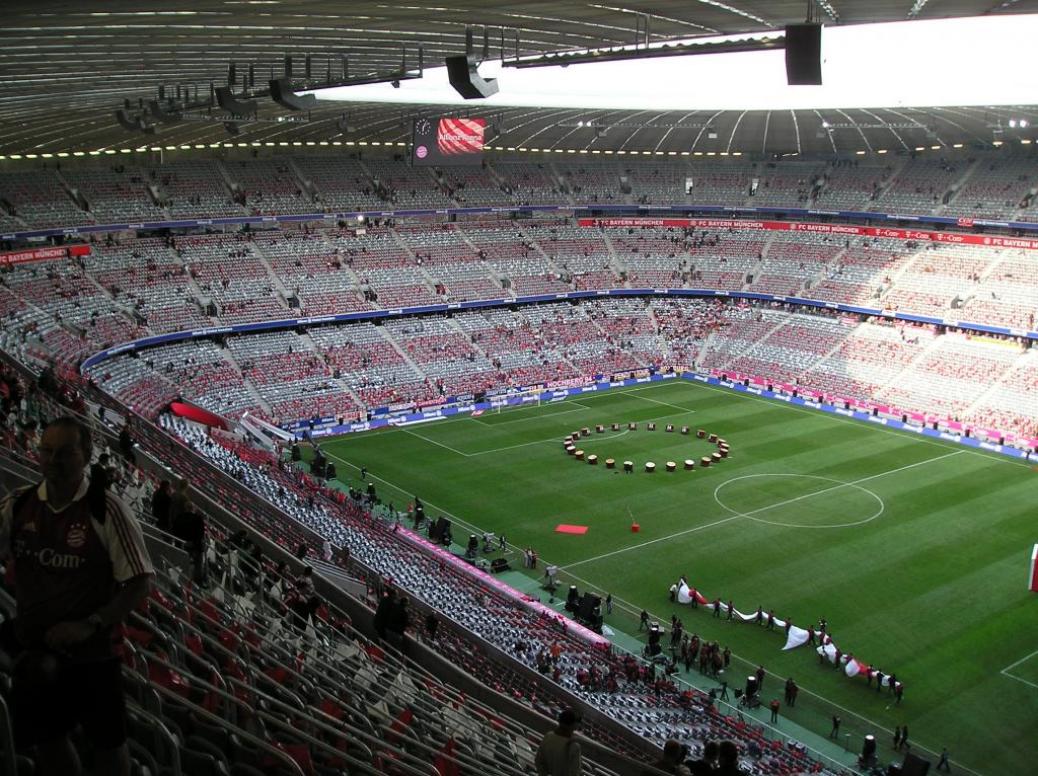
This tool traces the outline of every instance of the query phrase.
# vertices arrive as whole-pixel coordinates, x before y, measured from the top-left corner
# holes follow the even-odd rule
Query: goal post
[[[1030,561],[1029,580],[1029,590],[1032,592],[1038,592],[1038,542],[1033,547]]]

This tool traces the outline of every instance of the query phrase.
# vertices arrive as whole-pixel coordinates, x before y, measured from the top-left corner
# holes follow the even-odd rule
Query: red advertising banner
[[[171,411],[176,415],[209,426],[213,426],[222,429],[227,429],[227,422],[221,417],[203,408],[190,404],[179,402],[171,402],[170,407]]]
[[[90,254],[90,246],[85,244],[77,244],[77,245],[57,247],[53,246],[5,252],[0,253],[0,266],[10,266],[39,261],[44,261],[65,258],[69,256],[81,256]]]
[[[859,236],[991,247],[1038,250],[1038,239],[1034,239],[878,227],[800,222],[742,220],[736,219],[711,219],[689,218],[684,219],[616,218],[578,219],[580,227],[633,228],[643,227],[658,228],[681,228],[728,229],[740,231],[789,231],[850,236]]]

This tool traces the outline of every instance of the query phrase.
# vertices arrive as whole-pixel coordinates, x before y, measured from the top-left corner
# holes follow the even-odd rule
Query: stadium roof
[[[452,0],[446,5],[409,0],[400,3],[317,0],[119,0],[104,3],[18,2],[5,4],[5,24],[0,33],[0,154],[54,153],[78,150],[254,144],[407,144],[413,114],[458,111],[454,107],[320,101],[305,123],[286,120],[297,117],[265,98],[260,100],[259,123],[239,123],[233,137],[221,121],[201,120],[157,125],[155,135],[126,130],[114,114],[129,99],[132,114],[163,85],[166,93],[208,97],[211,85],[225,85],[233,61],[239,82],[253,65],[257,89],[281,74],[285,55],[292,55],[298,85],[309,53],[315,81],[341,74],[342,57],[348,58],[350,76],[369,74],[388,79],[405,61],[412,70],[421,43],[426,67],[442,65],[444,56],[464,53],[466,27],[473,24],[479,51],[487,28],[490,58],[499,57],[503,38],[509,55],[525,55],[632,43],[639,33],[653,41],[705,35],[764,32],[805,20],[807,9],[828,25],[1038,12],[1038,0],[816,0],[812,3],[771,0],[666,0],[613,2]],[[1020,130],[1020,120],[1038,126],[1036,106],[762,110],[610,110],[537,106],[488,108],[473,104],[466,113],[487,116],[493,129],[489,143],[500,149],[546,149],[577,152],[828,154],[903,150],[1030,140],[1033,133]]]

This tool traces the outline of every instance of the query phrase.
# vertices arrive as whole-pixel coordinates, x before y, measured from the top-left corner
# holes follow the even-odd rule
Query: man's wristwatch
[[[104,624],[101,615],[94,613],[89,616],[86,621],[93,629],[95,633],[102,629]]]

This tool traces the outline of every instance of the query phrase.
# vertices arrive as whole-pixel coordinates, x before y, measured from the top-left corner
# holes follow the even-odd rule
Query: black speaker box
[[[236,116],[255,115],[258,110],[258,103],[254,100],[249,99],[239,100],[233,93],[230,88],[226,87],[216,87],[215,93],[219,106],[224,110]]]
[[[932,763],[913,754],[906,754],[904,761],[901,766],[901,776],[926,776],[929,772]]]
[[[496,558],[491,561],[491,573],[497,573],[509,570],[509,564],[506,558]]]
[[[822,85],[821,60],[821,39],[822,25],[806,23],[785,26],[785,59],[788,85]]]
[[[477,73],[477,63],[464,55],[446,57],[445,61],[447,68],[450,83],[459,94],[465,99],[475,99],[486,98],[498,92],[498,86],[496,79],[484,79]]]
[[[429,536],[430,540],[437,542],[441,541],[446,533],[450,533],[451,522],[444,517],[440,517],[430,529]]]
[[[600,606],[601,600],[600,596],[586,592],[581,599],[578,610],[577,615],[579,619],[590,620],[596,607]]]
[[[744,694],[751,697],[757,693],[759,688],[758,685],[758,681],[755,675],[747,676]]]
[[[269,80],[270,97],[279,105],[293,111],[307,111],[316,107],[317,99],[315,95],[298,95],[294,92],[290,79],[284,78]]]

